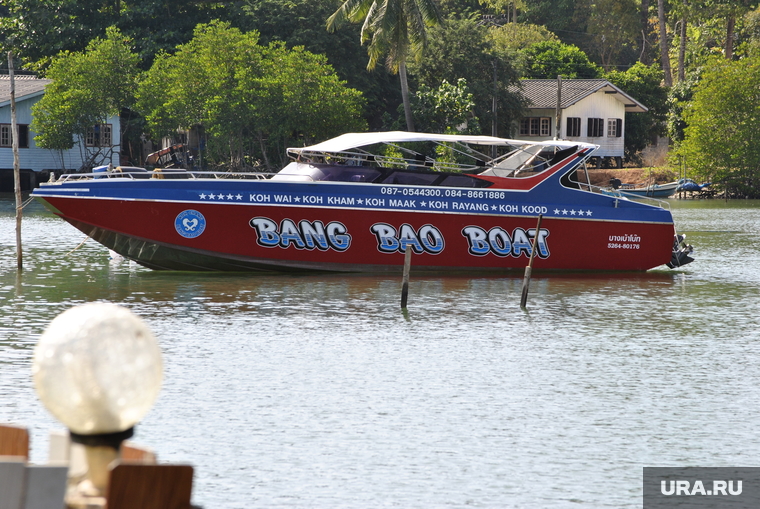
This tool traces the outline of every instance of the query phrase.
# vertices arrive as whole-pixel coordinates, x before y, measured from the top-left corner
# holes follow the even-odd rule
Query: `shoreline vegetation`
[[[648,167],[646,168],[599,169],[588,169],[589,177],[592,185],[604,187],[609,184],[610,179],[616,178],[627,184],[632,184],[638,187],[653,184],[662,184],[675,181],[679,178],[677,171],[668,168],[658,167]]]

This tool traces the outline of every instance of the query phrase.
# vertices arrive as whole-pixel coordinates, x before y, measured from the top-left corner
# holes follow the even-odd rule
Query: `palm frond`
[[[337,28],[347,21],[354,23],[363,20],[367,15],[376,0],[347,0],[327,19],[326,26],[328,31],[332,32]]]

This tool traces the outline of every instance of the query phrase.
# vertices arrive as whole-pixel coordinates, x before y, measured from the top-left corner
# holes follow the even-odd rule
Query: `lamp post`
[[[72,478],[66,497],[67,506],[71,508],[90,508],[104,505],[108,479],[108,464],[118,459],[121,442],[132,436],[134,427],[151,408],[160,391],[163,370],[160,349],[154,336],[143,321],[126,308],[107,303],[91,303],[72,308],[58,315],[49,325],[42,335],[35,349],[33,363],[33,377],[36,390],[45,407],[68,428],[73,442],[84,445],[88,469],[84,479],[77,483]]]

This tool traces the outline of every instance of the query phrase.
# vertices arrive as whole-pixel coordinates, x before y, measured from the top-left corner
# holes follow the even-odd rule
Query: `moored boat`
[[[416,271],[505,271],[525,268],[534,237],[538,245],[533,270],[643,271],[666,264],[676,266],[692,260],[676,252],[690,251],[676,233],[670,210],[657,203],[650,204],[607,195],[591,185],[585,172],[585,162],[597,147],[591,144],[562,141],[532,142],[491,137],[388,132],[384,133],[350,133],[312,146],[287,149],[292,162],[272,177],[249,173],[211,173],[172,170],[171,179],[158,172],[147,178],[142,173],[113,171],[96,175],[66,175],[35,190],[33,195],[55,213],[114,252],[152,269],[380,272],[398,269],[408,248],[415,254],[413,265]],[[537,217],[543,218],[540,230],[536,231]]]
[[[617,186],[613,185],[613,190],[610,194],[620,193],[625,196],[638,197],[663,198],[667,198],[673,196],[679,189],[681,183],[677,181],[663,184],[655,184],[639,187],[630,186],[625,184]]]

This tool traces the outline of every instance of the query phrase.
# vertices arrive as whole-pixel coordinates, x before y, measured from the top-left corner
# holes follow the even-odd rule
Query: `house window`
[[[578,117],[567,117],[566,137],[581,137],[581,119]]]
[[[110,147],[112,144],[112,128],[110,124],[97,124],[86,131],[86,146],[91,147]]]
[[[12,147],[12,124],[0,124],[0,147]],[[28,125],[17,124],[18,140],[18,144],[19,148],[29,148]]]
[[[600,137],[604,136],[604,130],[605,124],[604,119],[600,118],[589,118],[587,126],[587,137]]]
[[[519,134],[522,136],[542,136],[546,137],[551,135],[551,119],[547,117],[529,117],[521,119],[520,130]]]
[[[607,137],[622,137],[622,119],[608,119],[607,130]]]

